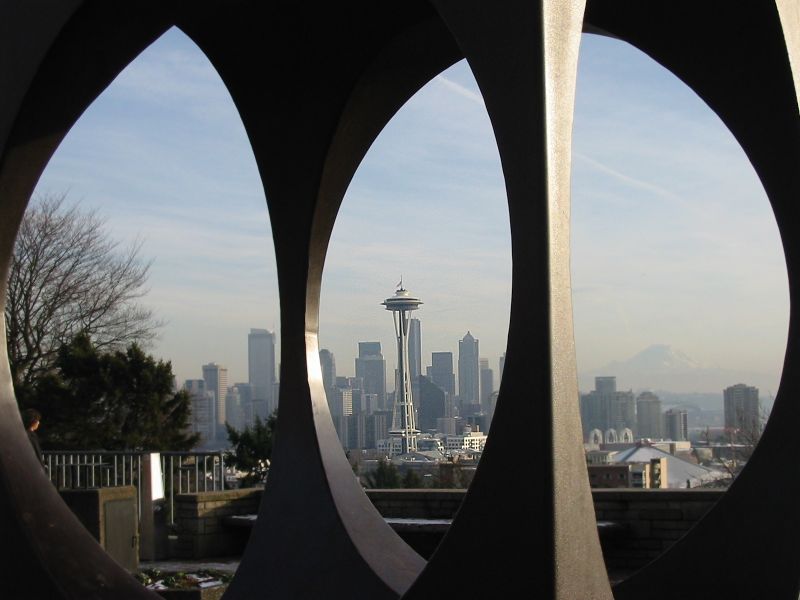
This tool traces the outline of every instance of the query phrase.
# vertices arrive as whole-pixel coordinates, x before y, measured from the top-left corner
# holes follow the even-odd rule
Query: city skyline
[[[583,374],[628,358],[656,343],[673,346],[705,365],[763,374],[762,389],[776,391],[788,325],[788,289],[777,230],[762,188],[745,157],[713,113],[683,85],[639,52],[616,41],[584,35],[579,71],[573,154],[573,296],[578,367]],[[277,282],[264,194],[241,121],[214,68],[182,33],[172,29],[129,66],[77,123],[55,155],[37,187],[37,193],[69,193],[68,200],[101,210],[114,236],[124,241],[144,237],[143,255],[154,258],[146,301],[167,323],[151,352],[172,362],[178,382],[199,377],[201,364],[216,362],[228,367],[230,382],[247,381],[247,332],[252,328],[268,328],[280,340]],[[400,273],[427,304],[420,312],[423,364],[435,350],[457,354],[457,341],[471,330],[493,370],[505,350],[510,299],[511,255],[502,174],[488,118],[469,68],[462,62],[438,76],[404,106],[374,144],[351,184],[335,227],[323,277],[320,319],[320,347],[333,351],[342,375],[352,375],[358,340],[374,340],[391,349],[393,335],[375,298],[386,297]],[[412,216],[401,249],[388,207],[399,204]],[[736,379],[755,381],[749,374]]]

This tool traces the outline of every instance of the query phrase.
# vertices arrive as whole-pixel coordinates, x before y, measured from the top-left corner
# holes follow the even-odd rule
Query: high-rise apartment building
[[[480,376],[479,363],[479,341],[473,337],[469,331],[459,342],[458,347],[459,351],[458,362],[458,381],[459,409],[471,405],[480,404],[480,393],[479,380]]]
[[[612,394],[616,392],[616,376],[599,376],[595,378],[595,391],[601,394]]]
[[[214,395],[214,421],[216,429],[216,439],[221,440],[227,437],[225,426],[226,409],[225,404],[228,386],[228,369],[214,362],[202,366],[203,379],[205,382],[205,389]]]
[[[688,440],[688,414],[686,410],[674,408],[666,411],[664,416],[665,428],[668,439],[675,441],[684,441]]]
[[[421,334],[421,328],[419,319],[415,318],[409,318],[408,348],[408,359],[411,381],[416,381],[418,376],[422,374]]]
[[[252,387],[253,399],[257,414],[263,419],[267,418],[277,407],[277,399],[274,394],[276,381],[275,338],[274,333],[264,329],[252,328],[248,336],[248,380]]]
[[[725,428],[730,431],[738,430],[749,436],[754,436],[761,432],[761,409],[758,388],[739,383],[724,389],[724,414]]]
[[[663,438],[663,424],[662,405],[658,396],[648,391],[640,393],[636,400],[636,407],[637,435],[642,438],[657,439]]]
[[[376,394],[380,409],[386,408],[386,363],[382,353],[380,342],[358,342],[359,355],[355,360],[355,366],[356,376],[362,380],[363,385],[362,392],[369,394]]]
[[[581,396],[580,401],[580,408],[584,439],[588,439],[589,432],[595,429],[605,432],[612,430],[622,433],[626,428],[635,431],[637,427],[636,418],[636,405],[632,391],[617,391],[616,377],[611,376],[595,377],[595,390]]]

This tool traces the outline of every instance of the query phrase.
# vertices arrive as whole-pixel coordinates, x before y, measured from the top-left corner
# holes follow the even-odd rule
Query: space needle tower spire
[[[411,312],[419,308],[422,303],[420,299],[411,295],[403,286],[402,277],[394,296],[386,299],[382,304],[393,313],[393,317],[397,342],[398,362],[392,423],[389,433],[391,441],[391,456],[417,451],[417,438],[419,431],[416,427],[410,374],[408,344],[409,323]]]

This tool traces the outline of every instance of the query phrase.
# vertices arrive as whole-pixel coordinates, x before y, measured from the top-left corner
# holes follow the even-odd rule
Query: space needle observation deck
[[[387,310],[392,311],[397,342],[398,364],[396,379],[395,395],[391,428],[389,432],[391,443],[391,456],[417,451],[417,438],[420,433],[415,424],[415,415],[413,402],[408,352],[408,343],[409,323],[411,312],[419,308],[422,302],[419,298],[411,295],[409,291],[403,288],[402,279],[394,296],[386,299],[382,304]]]

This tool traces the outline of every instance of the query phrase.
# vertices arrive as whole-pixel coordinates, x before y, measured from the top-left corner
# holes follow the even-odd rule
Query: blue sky
[[[618,41],[584,35],[581,52],[573,145],[572,270],[578,369],[588,372],[629,357],[651,344],[668,344],[707,366],[760,373],[777,388],[788,322],[788,287],[778,232],[763,190],[746,157],[716,116],[684,85],[641,53]],[[68,193],[69,200],[100,211],[114,235],[123,240],[145,238],[143,255],[154,258],[146,301],[167,323],[151,351],[172,361],[178,380],[200,377],[200,365],[213,360],[229,367],[231,381],[246,381],[246,338],[249,327],[279,328],[277,281],[265,197],[244,129],[228,93],[210,63],[182,33],[173,29],[144,52],[83,115],[52,159],[37,188],[37,193]],[[403,108],[378,138],[353,180],[336,224],[323,278],[320,343],[334,352],[340,374],[351,374],[358,340],[381,340],[391,367],[395,357],[391,318],[378,303],[391,294],[402,273],[406,287],[422,298],[423,357],[434,351],[457,351],[457,341],[470,329],[493,369],[505,348],[511,287],[510,236],[501,168],[488,117],[468,66],[462,62],[435,78]],[[396,221],[397,207],[403,206],[404,221]]]

